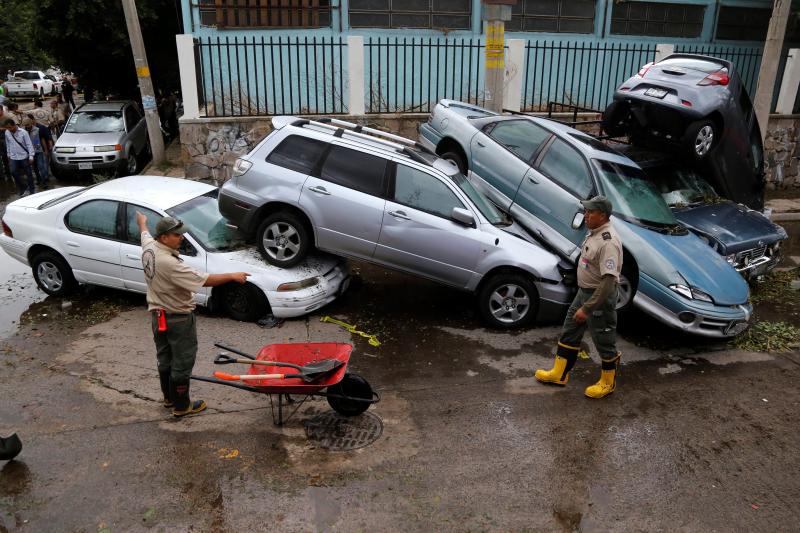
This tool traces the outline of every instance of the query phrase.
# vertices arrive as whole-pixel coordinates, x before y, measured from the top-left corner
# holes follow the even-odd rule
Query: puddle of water
[[[0,311],[0,339],[5,339],[17,331],[20,315],[24,312],[33,304],[44,300],[48,296],[37,287],[29,267],[13,259],[0,248]]]

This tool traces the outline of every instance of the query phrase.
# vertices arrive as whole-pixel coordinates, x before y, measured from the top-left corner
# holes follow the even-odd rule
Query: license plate
[[[94,167],[92,162],[79,162],[78,165],[78,169],[81,170],[90,170]]]
[[[644,94],[647,96],[657,98],[664,98],[664,97],[667,93],[667,91],[662,89],[654,88],[650,88],[646,90]]]

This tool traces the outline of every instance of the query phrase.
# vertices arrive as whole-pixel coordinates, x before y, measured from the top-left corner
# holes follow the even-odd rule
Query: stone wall
[[[247,153],[271,131],[271,120],[267,117],[251,118],[215,118],[180,121],[182,156],[186,170],[186,177],[221,184],[230,177],[232,167],[237,157]],[[770,117],[765,146],[768,188],[779,190],[800,187],[800,116],[774,116]],[[418,139],[417,127],[420,123],[427,120],[429,114],[392,114],[337,118],[387,131],[412,139]],[[578,115],[580,120],[590,119],[595,117]]]

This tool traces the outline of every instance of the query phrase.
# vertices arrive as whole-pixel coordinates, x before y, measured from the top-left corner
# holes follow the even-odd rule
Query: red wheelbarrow
[[[241,363],[249,366],[247,373],[236,375],[216,371],[212,377],[192,375],[191,379],[224,385],[249,391],[269,395],[274,425],[281,425],[293,415],[302,404],[312,396],[323,396],[337,413],[350,417],[359,415],[368,409],[370,405],[380,401],[380,397],[360,375],[346,371],[353,345],[342,343],[294,343],[265,345],[255,356],[216,342],[215,346],[229,352],[243,356],[246,360],[235,359],[223,351],[215,359],[215,364]],[[293,405],[291,410],[285,418],[283,411]],[[299,401],[292,396],[303,396]]]

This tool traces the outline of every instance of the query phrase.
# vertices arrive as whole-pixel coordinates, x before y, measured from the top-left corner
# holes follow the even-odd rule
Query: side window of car
[[[434,177],[416,169],[398,163],[396,172],[394,193],[393,198],[395,202],[423,211],[449,219],[454,207],[465,208],[463,204],[447,186]]]
[[[141,236],[136,218],[136,212],[138,211],[144,214],[147,218],[147,228],[151,235],[155,235],[155,228],[157,223],[163,216],[149,209],[131,204],[127,204],[126,222],[127,234],[126,242],[137,245],[141,245]]]
[[[320,178],[327,181],[374,196],[382,196],[384,189],[384,181],[387,162],[385,159],[358,151],[338,146],[333,146],[321,168]]]
[[[582,199],[587,198],[592,191],[593,187],[591,176],[584,160],[579,152],[560,139],[555,139],[548,149],[541,161],[539,169],[551,179]]]
[[[328,145],[326,143],[313,139],[292,135],[283,140],[267,157],[266,162],[305,174],[310,174],[313,170],[322,154]]]
[[[93,200],[82,204],[70,211],[66,217],[66,224],[69,229],[75,232],[82,233],[104,238],[117,238],[117,220],[118,202],[107,200]]]
[[[530,162],[537,151],[542,144],[550,135],[548,131],[527,120],[509,120],[496,123],[489,134],[492,138],[524,160]]]
[[[139,120],[138,114],[132,106],[127,106],[124,113],[127,131],[131,131],[137,124]]]

